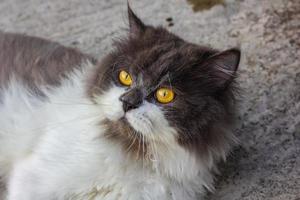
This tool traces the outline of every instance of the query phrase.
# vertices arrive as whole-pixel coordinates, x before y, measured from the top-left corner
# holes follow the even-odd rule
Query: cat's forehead
[[[151,29],[142,37],[130,38],[125,42],[119,44],[118,48],[120,55],[124,60],[125,66],[133,77],[137,83],[143,83],[143,85],[150,85],[157,84],[160,82],[173,82],[180,79],[184,76],[188,75],[187,77],[191,75],[191,71],[205,59],[214,53],[211,49],[202,47],[185,41],[173,34],[161,29]]]
[[[134,54],[130,55],[128,61],[132,71],[135,73],[138,73],[156,75],[160,74],[166,71],[176,71],[176,68],[180,67],[186,64],[187,65],[193,62],[194,56],[190,56],[191,52],[187,52],[186,48],[181,47],[181,48],[170,47],[168,48],[161,45],[155,45],[146,49],[137,50]]]
[[[144,86],[150,86],[164,84],[171,81],[171,72],[167,72],[159,74],[157,73],[149,73],[144,71],[137,74],[136,75],[135,80],[137,85]]]
[[[132,74],[138,81],[147,83],[148,82],[162,81],[171,80],[175,78],[175,77],[179,77],[183,75],[187,72],[191,70],[197,61],[199,61],[199,54],[196,50],[192,50],[188,48],[179,48],[177,49],[173,49],[165,50],[160,52],[149,50],[145,50],[141,51],[141,54],[137,53],[128,61],[129,70]],[[144,52],[147,51],[147,53]]]

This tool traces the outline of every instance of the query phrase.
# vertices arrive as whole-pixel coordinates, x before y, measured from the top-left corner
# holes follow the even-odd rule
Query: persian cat
[[[4,186],[3,199],[10,200],[168,200],[191,200],[202,199],[204,192],[213,190],[213,178],[217,162],[224,158],[235,140],[232,128],[236,106],[236,73],[240,58],[240,51],[236,49],[220,51],[190,43],[161,27],[153,27],[142,22],[128,6],[129,24],[128,35],[114,43],[113,50],[99,62],[93,58],[72,48],[64,47],[57,43],[35,37],[9,33],[0,33],[0,180]]]

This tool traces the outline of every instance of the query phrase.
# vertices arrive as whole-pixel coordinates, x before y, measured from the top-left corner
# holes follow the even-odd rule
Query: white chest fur
[[[103,135],[104,129],[99,123],[103,117],[103,112],[110,112],[109,108],[101,109],[93,104],[85,95],[84,81],[82,80],[83,74],[79,73],[74,73],[71,79],[63,83],[61,87],[53,90],[47,90],[48,101],[42,101],[29,94],[19,81],[11,81],[10,85],[3,93],[2,103],[0,105],[0,174],[8,183],[8,200],[42,200],[63,199],[86,200],[90,199],[105,200],[166,199],[183,199],[187,200],[196,198],[196,192],[201,194],[204,185],[209,187],[213,181],[206,165],[201,166],[183,149],[176,146],[172,154],[159,155],[151,166],[144,166],[142,162],[135,162],[129,159],[120,146],[116,145],[105,139]],[[111,102],[111,106],[115,106],[117,102]]]

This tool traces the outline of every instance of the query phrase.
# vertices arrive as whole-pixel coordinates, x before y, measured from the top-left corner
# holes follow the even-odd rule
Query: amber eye
[[[161,88],[157,90],[155,96],[156,94],[156,98],[158,102],[163,103],[167,103],[171,102],[174,98],[175,94],[174,93],[171,89],[165,88]]]
[[[119,73],[119,79],[122,84],[126,86],[130,86],[132,83],[132,79],[130,75],[130,74],[123,70]]]

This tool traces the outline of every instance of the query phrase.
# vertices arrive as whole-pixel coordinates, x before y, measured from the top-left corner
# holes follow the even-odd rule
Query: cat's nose
[[[143,96],[142,92],[138,89],[133,89],[125,93],[119,98],[120,100],[123,104],[123,108],[124,112],[128,112],[130,110],[137,108],[142,104],[143,100]]]

